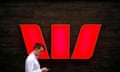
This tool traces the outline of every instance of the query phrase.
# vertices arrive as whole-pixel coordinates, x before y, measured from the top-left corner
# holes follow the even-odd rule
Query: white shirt
[[[39,62],[38,62],[37,58],[33,52],[32,52],[27,58],[25,62],[25,72],[42,72],[40,68]]]

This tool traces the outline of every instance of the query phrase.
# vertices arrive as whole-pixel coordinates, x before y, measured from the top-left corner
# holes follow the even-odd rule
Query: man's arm
[[[30,61],[26,64],[26,68],[27,72],[42,72],[42,70],[40,69],[41,68],[34,70],[34,61]]]
[[[42,69],[41,67],[41,71],[43,72],[47,72],[49,69],[47,67],[43,67]]]

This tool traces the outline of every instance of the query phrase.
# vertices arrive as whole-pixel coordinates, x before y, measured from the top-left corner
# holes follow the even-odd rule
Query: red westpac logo
[[[97,43],[97,40],[100,32],[101,26],[101,24],[86,24],[82,25],[82,26],[79,32],[74,48],[72,55],[71,57],[70,54],[70,25],[68,24],[51,24],[51,59],[90,59],[93,55],[96,43]],[[39,56],[39,59],[50,59],[50,57],[49,57],[47,49],[43,36],[40,26],[39,26],[36,24],[20,24],[20,28],[22,32],[23,38],[26,46],[27,52],[29,55],[30,53],[33,49],[34,44],[37,42],[41,43],[45,46],[46,50]]]

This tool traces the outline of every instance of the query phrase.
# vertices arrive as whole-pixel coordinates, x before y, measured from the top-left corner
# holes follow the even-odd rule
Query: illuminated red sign
[[[46,51],[42,53],[39,57],[39,59],[51,59],[49,58],[54,59],[90,59],[93,55],[96,43],[97,43],[97,40],[100,32],[101,24],[86,24],[82,25],[82,26],[79,32],[78,37],[75,44],[72,56],[70,58],[70,25],[68,24],[52,24],[51,27],[51,56],[49,57],[47,49],[43,36],[40,26],[39,26],[36,24],[20,24],[20,28],[22,32],[23,38],[26,46],[27,52],[29,55],[31,51],[32,52],[34,44],[37,42],[38,43],[43,43],[41,44],[45,45]]]

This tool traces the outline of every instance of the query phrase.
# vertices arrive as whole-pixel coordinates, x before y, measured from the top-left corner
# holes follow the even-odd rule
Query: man
[[[39,55],[40,54],[44,51],[45,51],[45,48],[42,44],[36,43],[34,47],[34,49],[32,53],[27,57],[25,64],[25,72],[47,72],[48,70],[46,67],[40,68],[39,62],[38,62],[37,58]]]

